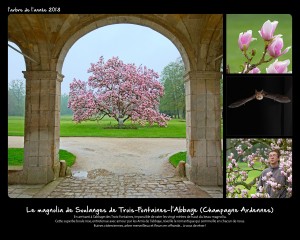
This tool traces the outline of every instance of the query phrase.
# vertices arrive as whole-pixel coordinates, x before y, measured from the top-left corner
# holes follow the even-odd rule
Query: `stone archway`
[[[22,51],[37,62],[26,60],[26,70],[24,74],[27,83],[26,93],[25,140],[25,161],[22,172],[14,173],[9,175],[9,182],[28,183],[47,183],[58,177],[59,170],[58,153],[59,148],[60,98],[60,85],[63,78],[61,71],[64,59],[71,46],[82,36],[95,29],[106,25],[120,23],[131,23],[149,27],[170,39],[178,49],[185,63],[187,136],[187,149],[188,153],[187,168],[187,174],[189,179],[199,185],[223,185],[221,152],[220,129],[220,96],[219,79],[221,78],[219,57],[223,51],[223,14],[67,14],[57,15],[29,14],[15,14],[8,17],[8,38],[19,45]]]

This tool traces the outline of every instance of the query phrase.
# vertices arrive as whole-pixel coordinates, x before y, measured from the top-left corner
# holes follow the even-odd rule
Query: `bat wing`
[[[237,101],[233,103],[228,106],[230,108],[235,108],[239,107],[252,100],[255,99],[255,93],[253,96],[243,99]]]
[[[272,100],[282,103],[288,103],[292,101],[286,96],[278,94],[274,94],[265,92],[264,98],[265,97],[270,99],[274,99]]]

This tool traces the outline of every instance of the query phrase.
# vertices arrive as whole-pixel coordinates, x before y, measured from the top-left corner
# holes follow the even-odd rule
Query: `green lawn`
[[[179,162],[179,161],[184,160],[182,161],[186,161],[186,156],[187,152],[185,151],[183,152],[179,152],[171,156],[170,155],[169,162],[176,168]]]
[[[106,118],[102,120],[98,123],[94,121],[87,121],[77,124],[72,121],[72,116],[61,116],[60,123],[60,137],[70,137],[75,136],[82,137],[80,136],[95,137],[113,137],[152,138],[186,138],[186,124],[185,120],[179,119],[173,119],[169,122],[167,127],[160,127],[156,125],[151,126],[147,125],[145,126],[135,125],[138,129],[109,129],[109,127],[117,123],[114,119]],[[17,116],[8,116],[8,136],[24,136],[24,118]],[[221,125],[221,138],[223,135],[223,125]],[[130,125],[132,122],[125,122],[126,125]]]
[[[181,160],[186,162],[187,152],[188,151],[183,151],[185,152],[180,152],[176,153],[169,157],[169,162],[176,168],[178,164]],[[221,162],[223,162],[223,152],[222,150],[221,158]]]
[[[77,124],[72,121],[72,116],[62,116],[60,123],[60,136],[64,137],[69,136],[88,136],[103,137],[117,137],[156,138],[160,138],[164,137],[169,138],[186,138],[186,125],[185,120],[172,119],[168,124],[168,127],[160,127],[156,125],[151,126],[147,125],[144,127],[136,124],[137,129],[106,129],[109,127],[118,123],[113,119],[106,118],[102,120],[98,123],[94,121],[87,121]],[[24,132],[24,118],[22,117],[8,116],[8,136],[23,136]],[[125,124],[129,125],[132,123],[127,121]]]
[[[11,166],[19,166],[23,165],[24,157],[24,149],[22,148],[8,148],[8,165]],[[75,162],[76,158],[76,156],[66,150],[60,149],[59,152],[59,160],[66,160],[67,166],[71,167]]]
[[[238,38],[240,33],[248,30],[252,30],[252,36],[258,40],[251,42],[249,49],[255,48],[257,52],[252,62],[252,63],[256,63],[261,57],[264,47],[264,43],[258,32],[261,28],[264,22],[268,20],[272,22],[276,20],[279,22],[275,31],[274,35],[281,34],[284,42],[284,49],[289,46],[292,46],[292,19],[291,15],[287,14],[227,14],[226,34],[227,64],[229,64],[231,73],[237,73],[242,70],[238,67],[244,63],[245,59],[238,45]],[[288,53],[278,58],[280,62],[281,61],[288,59],[290,60],[290,64],[287,69],[292,72],[292,54],[293,48],[291,48]],[[262,73],[266,73],[266,68],[271,63],[267,63],[259,66]]]

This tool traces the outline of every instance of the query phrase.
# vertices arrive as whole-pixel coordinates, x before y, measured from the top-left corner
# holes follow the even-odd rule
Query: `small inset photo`
[[[245,75],[241,76],[237,75],[228,75],[226,78],[226,99],[224,108],[226,112],[226,136],[231,137],[288,137],[292,136],[293,126],[292,103],[293,105],[292,90],[292,75],[278,75],[274,76],[262,75]]]
[[[256,138],[246,139],[226,139],[226,198],[290,198],[292,195],[292,138]]]
[[[227,73],[257,74],[260,73],[273,74],[292,73],[292,16],[289,14],[226,14],[226,60],[227,64],[226,69]]]

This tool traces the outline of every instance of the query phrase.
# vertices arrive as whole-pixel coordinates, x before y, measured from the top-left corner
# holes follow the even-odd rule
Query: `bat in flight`
[[[286,96],[278,94],[274,94],[266,92],[263,90],[259,91],[255,90],[255,94],[251,96],[237,101],[233,103],[228,106],[230,108],[236,108],[241,106],[252,100],[256,99],[257,100],[262,100],[263,98],[267,98],[272,99],[280,103],[289,103],[291,100]]]

